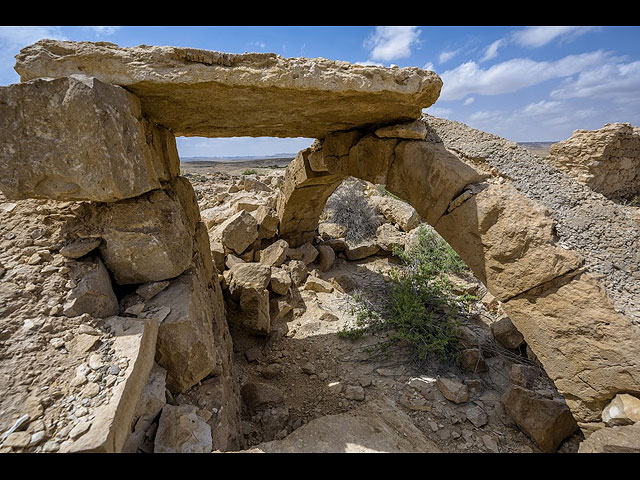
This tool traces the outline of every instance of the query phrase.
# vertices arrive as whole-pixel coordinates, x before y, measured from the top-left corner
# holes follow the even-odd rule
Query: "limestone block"
[[[123,448],[122,453],[136,453],[138,449],[148,440],[145,436],[151,425],[166,404],[166,396],[165,392],[167,371],[156,364],[154,364],[145,387],[137,404],[132,425],[132,431]]]
[[[279,267],[285,260],[287,256],[288,245],[285,240],[278,240],[266,248],[260,251],[260,256],[259,263],[266,265],[273,267]]]
[[[410,203],[421,216],[433,226],[445,212],[449,204],[467,185],[478,182],[486,176],[445,149],[442,144],[435,144],[422,141],[401,141],[395,149],[395,159],[388,174],[387,182],[377,182],[385,184],[388,191]]]
[[[176,277],[185,271],[191,263],[192,253],[190,248],[195,231],[195,214],[192,203],[185,200],[180,201],[184,195],[182,182],[174,182],[165,189],[156,190],[136,198],[97,205],[97,216],[103,241],[99,248],[106,265],[113,273],[116,281],[120,284],[143,283],[163,280]]]
[[[398,230],[392,225],[388,223],[384,223],[377,228],[376,233],[376,244],[384,251],[392,253],[395,247],[403,251],[406,241],[406,234]]]
[[[254,217],[246,211],[240,211],[230,217],[219,225],[211,235],[214,238],[219,238],[224,246],[232,250],[239,255],[258,238],[258,225]]]
[[[424,122],[418,120],[413,122],[391,125],[379,128],[375,131],[375,135],[381,138],[399,138],[420,140],[424,140],[427,135],[427,130]]]
[[[74,263],[71,274],[77,284],[68,292],[63,310],[64,316],[73,317],[87,313],[95,317],[103,318],[113,315],[117,315],[119,311],[118,300],[113,290],[110,277],[103,263],[98,256]]]
[[[96,43],[43,40],[23,49],[17,57],[16,68],[23,81],[39,77],[59,77],[77,73],[90,74],[108,83],[125,87],[141,99],[143,110],[151,119],[169,128],[178,136],[230,137],[239,136],[266,136],[324,138],[329,132],[349,129],[366,124],[385,124],[406,122],[419,118],[422,110],[433,104],[439,96],[442,82],[437,74],[414,67],[396,68],[357,65],[319,58],[284,58],[272,53],[231,54],[190,48],[145,46],[125,48],[105,42]]]
[[[336,257],[335,251],[330,246],[326,245],[320,245],[317,249],[319,253],[317,258],[317,262],[319,265],[322,272],[325,272],[331,269],[334,264]]]
[[[318,257],[319,252],[311,243],[307,242],[301,246],[297,248],[289,248],[287,251],[287,258],[294,260],[298,260],[303,262],[307,265],[313,262]]]
[[[506,411],[518,426],[522,430],[535,441],[542,450],[548,453],[555,452],[562,441],[574,432],[578,427],[568,407],[563,401],[555,399],[549,399],[519,386],[511,386],[504,396],[503,401]]]
[[[272,268],[270,281],[269,286],[272,291],[280,295],[286,295],[292,282],[290,274],[286,270],[279,268]]]
[[[625,318],[615,311],[602,286],[586,272],[552,281],[503,303],[503,307],[560,392],[566,397],[566,401],[578,422],[597,422],[601,420],[601,412],[617,393],[623,391],[635,392],[640,391],[640,356],[637,349],[640,344],[640,331]]]
[[[197,415],[197,408],[192,405],[183,405],[177,406],[165,405],[161,414],[154,444],[154,453],[211,453],[213,441],[211,428],[204,419]]]
[[[418,227],[422,221],[421,217],[411,205],[401,200],[396,199],[389,196],[373,196],[369,198],[369,202],[373,204],[387,220],[396,224],[403,232],[408,232]]]
[[[216,342],[213,330],[214,324],[218,321],[206,283],[193,273],[188,272],[173,280],[170,285],[163,290],[147,303],[147,307],[168,307],[172,310],[159,326],[156,354],[156,363],[167,370],[167,388],[173,392],[181,392],[193,386],[213,371],[216,366]]]
[[[640,423],[636,423],[632,425],[622,426],[617,426],[610,428],[603,428],[593,433],[584,441],[580,444],[578,452],[581,453],[640,453]]]
[[[632,424],[640,421],[640,399],[634,396],[627,394],[617,394],[614,398],[603,411],[602,416],[602,421],[609,426],[624,425]]]
[[[345,243],[345,248],[344,252],[347,258],[351,261],[359,260],[375,254],[380,250],[380,248],[375,237],[370,239],[363,239],[357,242],[347,241]]]
[[[492,184],[440,219],[434,228],[454,249],[487,287],[492,294],[502,301],[575,269],[581,264],[582,258],[573,251],[566,250],[557,244],[554,228],[554,221],[549,210],[523,196],[513,187],[507,184],[496,185]]]
[[[40,198],[59,200],[85,200],[110,202],[133,197],[161,187],[161,181],[166,181],[179,173],[179,159],[173,134],[168,130],[149,121],[143,116],[139,99],[127,90],[84,75],[76,75],[52,80],[43,78],[0,88],[0,170],[4,173],[0,178],[0,188],[9,199]]]
[[[116,384],[111,391],[111,396],[108,402],[97,409],[88,431],[71,444],[65,451],[72,452],[120,453],[131,431],[130,427],[135,414],[137,404],[147,383],[152,368],[158,331],[158,324],[153,320],[147,320],[114,316],[104,321],[114,333],[115,337],[113,347],[116,356],[128,358],[128,365],[121,374],[125,380]]]

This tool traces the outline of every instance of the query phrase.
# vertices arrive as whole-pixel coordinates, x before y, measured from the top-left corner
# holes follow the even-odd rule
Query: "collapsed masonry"
[[[277,207],[280,237],[292,247],[305,245],[314,236],[326,199],[348,175],[386,186],[389,191],[409,202],[452,246],[504,307],[561,393],[586,435],[602,427],[602,411],[618,393],[640,394],[638,310],[638,226],[627,215],[551,167],[542,166],[514,144],[458,124],[419,114],[437,100],[442,82],[435,74],[412,68],[396,69],[357,66],[320,59],[283,59],[271,54],[234,55],[166,47],[120,48],[113,44],[44,41],[24,49],[16,58],[22,83],[0,89],[0,167],[7,173],[0,186],[7,197],[84,201],[82,219],[68,245],[92,254],[110,271],[118,290],[135,284],[139,291],[158,291],[136,318],[142,318],[146,350],[155,353],[155,362],[166,371],[168,389],[178,394],[208,377],[221,384],[221,402],[228,413],[224,425],[212,418],[216,429],[234,431],[239,400],[230,377],[231,349],[221,292],[212,256],[217,251],[209,237],[224,232],[207,232],[188,181],[180,176],[174,136],[305,136],[319,139],[312,147],[301,152],[287,170]],[[120,402],[114,402],[105,426],[91,430],[66,445],[67,451],[121,451],[131,430],[136,402],[149,377],[154,359],[139,348],[140,367],[128,377]],[[246,326],[268,332],[269,308],[259,290],[233,285],[233,274],[220,279],[240,303]],[[81,301],[70,313],[107,317],[118,325],[111,292],[96,302]],[[604,228],[600,221],[584,224],[585,206],[613,216],[616,236],[603,235],[594,246],[589,234]],[[561,192],[547,188],[546,176],[553,177]],[[213,448],[226,449],[232,433]],[[608,269],[610,259],[625,259]],[[227,221],[244,222],[241,214]],[[553,203],[564,195],[565,205]]]

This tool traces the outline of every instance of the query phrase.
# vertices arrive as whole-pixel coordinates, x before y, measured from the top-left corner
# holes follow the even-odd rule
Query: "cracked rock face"
[[[436,73],[413,67],[391,69],[373,66],[352,65],[346,62],[323,59],[285,58],[269,53],[230,54],[189,48],[144,46],[125,48],[105,42],[96,43],[43,40],[23,49],[17,57],[16,69],[24,81],[41,77],[62,77],[77,73],[94,76],[105,82],[125,87],[141,99],[144,113],[155,121],[169,128],[178,136],[232,137],[237,136],[265,136],[322,138],[332,131],[345,130],[367,124],[382,124],[411,121],[420,117],[421,110],[433,104],[439,96],[442,82]]]

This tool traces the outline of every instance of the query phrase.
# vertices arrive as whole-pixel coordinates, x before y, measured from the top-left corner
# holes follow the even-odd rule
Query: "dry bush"
[[[347,228],[346,240],[355,243],[365,239],[374,238],[376,234],[376,229],[384,222],[383,218],[367,200],[365,192],[366,184],[359,179],[348,178],[337,188],[327,201],[323,215],[326,221],[338,224]]]

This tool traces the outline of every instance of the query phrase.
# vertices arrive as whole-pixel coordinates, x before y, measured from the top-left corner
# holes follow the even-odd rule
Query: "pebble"
[[[348,400],[363,401],[365,398],[365,393],[363,388],[359,385],[347,385],[345,389],[344,394],[345,398],[350,399]]]
[[[113,375],[118,375],[120,372],[120,367],[119,367],[116,365],[111,365],[108,370],[108,374]]]
[[[96,370],[102,367],[103,365],[102,357],[98,354],[94,354],[90,356],[88,364],[89,366],[92,370]]]

